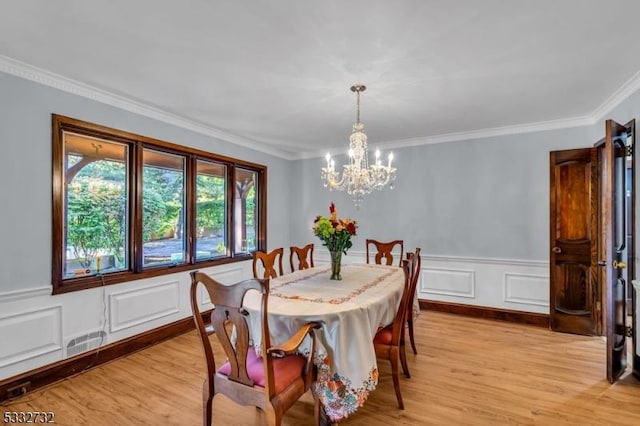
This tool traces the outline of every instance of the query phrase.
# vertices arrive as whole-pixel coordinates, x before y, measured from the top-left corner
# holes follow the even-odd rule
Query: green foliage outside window
[[[224,229],[225,223],[225,179],[221,177],[201,174],[197,174],[197,204],[196,225],[198,229],[198,237],[205,236],[207,230],[218,232]]]
[[[121,163],[106,161],[96,161],[85,166],[74,178],[67,193],[67,244],[72,250],[77,262],[84,268],[89,268],[98,254],[109,254],[114,255],[118,262],[122,262],[125,236],[126,214],[126,200],[125,169]]]
[[[173,170],[154,167],[144,167],[143,207],[143,243],[163,238],[173,233],[170,237],[181,237],[183,231],[182,226],[183,182],[183,175],[182,170]]]
[[[247,194],[246,205],[246,223],[249,227],[255,225],[255,220],[254,222],[256,208],[255,203],[255,187],[252,187]]]
[[[67,190],[67,247],[72,251],[74,260],[83,268],[91,268],[97,256],[109,254],[114,256],[120,266],[124,264],[125,240],[127,233],[127,182],[125,166],[121,161],[97,160],[86,165],[75,176]],[[144,170],[143,215],[143,242],[149,242],[165,238],[181,238],[183,218],[183,171],[146,166]],[[225,177],[198,174],[197,179],[196,225],[199,237],[225,233],[226,204]],[[255,189],[251,188],[247,194],[246,203],[246,226],[255,226]],[[255,228],[245,237],[248,248],[255,249]],[[69,167],[80,161],[81,157],[70,155],[68,159]],[[219,243],[216,250],[223,255],[226,249],[223,243]]]

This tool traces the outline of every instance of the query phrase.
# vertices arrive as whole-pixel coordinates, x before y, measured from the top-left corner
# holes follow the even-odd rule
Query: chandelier
[[[325,187],[347,192],[352,198],[357,208],[359,208],[364,195],[371,193],[375,189],[380,190],[388,185],[392,190],[396,169],[392,167],[393,154],[389,152],[387,165],[383,165],[378,148],[375,153],[375,164],[369,165],[368,156],[367,137],[363,130],[364,126],[360,121],[360,95],[367,87],[363,85],[355,85],[350,88],[357,96],[357,111],[356,122],[353,126],[353,131],[349,139],[349,163],[343,166],[342,177],[335,169],[335,164],[329,153],[326,156],[327,166],[322,168],[322,178]]]

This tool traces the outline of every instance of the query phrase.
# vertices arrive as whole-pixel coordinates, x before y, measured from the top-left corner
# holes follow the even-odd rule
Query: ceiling
[[[144,105],[227,138],[293,158],[344,152],[355,116],[355,96],[349,89],[354,82],[368,85],[361,102],[361,116],[371,147],[388,148],[468,137],[481,132],[517,132],[521,130],[586,124],[600,118],[614,97],[640,80],[640,55],[635,55],[640,27],[627,17],[640,16],[640,2],[633,0],[413,0],[311,1],[113,0],[11,0],[3,3],[0,19],[0,55]]]

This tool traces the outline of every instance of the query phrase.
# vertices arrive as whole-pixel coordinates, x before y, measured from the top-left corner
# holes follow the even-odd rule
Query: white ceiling
[[[0,55],[170,113],[234,139],[256,144],[262,150],[274,149],[300,158],[328,151],[343,153],[355,118],[355,97],[348,87],[357,82],[368,85],[362,96],[361,116],[371,146],[393,147],[448,139],[490,129],[516,132],[520,129],[585,124],[611,104],[611,99],[640,80],[640,57],[637,53],[640,28],[633,19],[640,15],[639,0],[411,0],[315,1],[293,0],[264,1],[162,0],[14,0],[2,2],[0,16]]]

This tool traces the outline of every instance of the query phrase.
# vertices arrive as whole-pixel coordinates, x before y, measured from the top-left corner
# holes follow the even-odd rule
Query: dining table
[[[393,322],[402,296],[404,285],[404,274],[401,268],[394,266],[367,264],[347,264],[342,266],[342,280],[330,280],[331,270],[329,265],[316,266],[271,279],[268,303],[268,320],[272,344],[277,345],[286,341],[303,325],[309,322],[318,322],[321,326],[316,332],[316,344],[313,359],[318,371],[317,379],[312,386],[312,391],[320,400],[329,419],[333,422],[337,422],[356,412],[365,402],[370,392],[375,389],[378,382],[378,371],[373,339],[378,329]],[[261,324],[259,312],[260,306],[260,295],[256,292],[249,292],[245,297],[244,306],[249,313],[248,320],[254,348],[259,351],[261,347]],[[311,347],[310,337],[300,351],[308,354]]]

